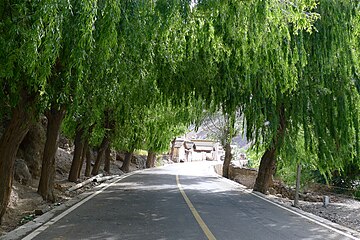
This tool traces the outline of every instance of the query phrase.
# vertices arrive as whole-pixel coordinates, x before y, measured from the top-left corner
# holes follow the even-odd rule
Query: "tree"
[[[357,12],[355,3],[325,0],[320,1],[316,10],[321,18],[315,22],[316,32],[311,33],[301,32],[297,34],[290,34],[290,46],[293,50],[293,56],[296,60],[294,75],[297,80],[294,90],[288,91],[277,90],[276,99],[265,99],[267,112],[264,116],[270,123],[271,140],[264,154],[254,189],[265,193],[274,170],[275,159],[287,139],[287,135],[296,136],[300,129],[304,129],[305,150],[311,153],[316,152],[318,159],[317,167],[325,174],[329,171],[329,167],[341,169],[345,160],[353,159],[357,151],[355,141],[358,137],[358,110],[356,102],[358,98],[353,80],[356,76],[354,70],[354,64],[351,45],[352,37],[352,19]],[[271,112],[275,112],[279,115],[271,116]]]
[[[144,128],[142,123],[143,115],[142,109],[138,106],[133,106],[130,112],[121,111],[121,113],[128,117],[122,119],[116,123],[115,131],[114,134],[115,134],[113,144],[116,150],[120,150],[125,152],[125,158],[122,166],[120,169],[124,172],[129,172],[130,165],[133,154],[136,149],[140,149],[144,138]]]
[[[280,100],[295,88],[298,58],[292,51],[297,52],[297,46],[291,46],[291,36],[303,29],[311,31],[311,22],[315,20],[317,15],[311,13],[314,2],[298,2],[298,6],[286,2],[268,1],[229,1],[225,2],[211,1],[199,1],[192,13],[183,18],[181,22],[187,22],[184,42],[177,42],[183,49],[175,67],[166,61],[167,51],[158,53],[165,55],[160,64],[174,70],[165,76],[171,79],[158,79],[158,85],[164,92],[169,91],[175,84],[180,91],[175,91],[176,97],[185,95],[189,96],[194,95],[205,102],[205,107],[210,108],[213,103],[225,113],[230,115],[237,111],[243,112],[247,126],[247,138],[258,144],[262,143],[273,145],[281,142],[283,127],[273,127],[282,122],[280,114],[272,114],[282,112],[283,105]],[[260,139],[266,129],[262,125],[270,116],[273,124],[264,139]],[[269,148],[269,159],[270,165],[274,165],[272,158],[275,154],[275,149]]]
[[[147,1],[139,2],[125,1],[121,10],[121,19],[119,30],[119,45],[122,46],[121,51],[122,58],[121,61],[125,64],[117,65],[116,71],[119,84],[117,89],[113,93],[114,100],[113,104],[114,114],[116,120],[113,141],[114,147],[118,150],[122,150],[126,152],[126,156],[121,169],[126,172],[129,171],[129,166],[133,151],[141,146],[144,139],[144,128],[142,123],[147,107],[156,101],[157,91],[154,81],[157,73],[153,63],[154,49],[156,46],[154,39],[157,27],[155,19],[158,17],[154,14],[155,6],[158,6],[159,2]]]
[[[302,125],[307,149],[312,150],[310,142],[318,144],[316,150],[320,159],[332,159],[335,165],[341,166],[340,156],[352,155],[355,136],[351,132],[357,132],[357,112],[351,113],[348,109],[356,109],[353,79],[357,79],[354,73],[354,55],[351,50],[352,42],[352,21],[358,13],[356,3],[325,0],[320,1],[315,12],[316,1],[299,1],[295,4],[284,1],[199,1],[192,12],[181,20],[187,23],[185,41],[169,39],[171,43],[178,44],[183,51],[177,56],[176,61],[168,62],[169,50],[159,52],[161,64],[170,70],[165,79],[158,79],[158,87],[166,93],[176,84],[178,91],[168,97],[194,95],[204,100],[207,109],[212,102],[230,114],[238,110],[243,113],[245,118],[247,138],[253,141],[255,145],[265,145],[265,151],[260,166],[258,179],[254,189],[266,193],[273,174],[277,156],[287,135],[296,135]],[[339,117],[339,121],[334,121],[334,115]],[[315,28],[320,32],[311,32]]]
[[[58,13],[62,11],[63,4],[56,4],[45,2],[20,2],[18,3],[5,1],[0,4],[0,82],[2,90],[0,94],[1,114],[1,118],[6,117],[8,122],[5,127],[5,130],[0,139],[0,178],[1,183],[0,192],[0,223],[8,203],[11,191],[13,166],[19,145],[26,134],[31,124],[37,117],[42,108],[42,95],[59,50],[60,50],[59,33],[55,29],[59,28],[62,20]]]
[[[156,158],[156,154],[168,150],[170,141],[176,137],[185,133],[187,129],[187,125],[191,123],[193,117],[193,112],[190,107],[182,106],[172,106],[169,101],[163,101],[163,103],[159,97],[158,102],[153,103],[155,104],[148,107],[145,111],[145,117],[143,118],[144,132],[144,143],[142,148],[147,150],[148,154],[146,163],[146,167],[149,168],[154,167]]]
[[[79,177],[80,170],[82,164],[81,164],[83,157],[85,153],[84,145],[85,145],[84,135],[84,131],[85,131],[83,128],[79,123],[76,129],[76,133],[74,142],[75,148],[71,167],[68,180],[72,182],[76,182]]]
[[[42,196],[44,200],[48,200],[54,202],[55,202],[55,196],[53,192],[53,188],[55,173],[55,156],[58,146],[58,136],[62,120],[65,114],[65,108],[59,109],[52,109],[48,111],[46,115],[48,120],[47,127],[46,136],[46,140],[44,149],[40,180],[38,188],[38,193]]]
[[[78,83],[76,90],[76,94],[71,94],[72,104],[72,108],[69,114],[73,116],[68,118],[69,131],[76,131],[77,140],[75,143],[76,150],[69,176],[69,181],[77,181],[79,176],[86,149],[94,126],[102,124],[107,102],[112,98],[110,94],[117,84],[117,82],[113,80],[114,76],[113,69],[117,62],[119,62],[120,56],[118,45],[118,37],[117,28],[119,27],[120,15],[119,17],[120,6],[118,1],[104,1],[97,1],[96,9],[89,8],[89,10],[96,11],[97,14],[94,19],[90,28],[86,28],[92,31],[88,51],[84,52],[88,55],[81,59],[84,61],[82,77]],[[72,127],[75,123],[77,125],[76,130]],[[98,170],[98,164],[94,167]]]
[[[108,110],[104,112],[104,128],[105,132],[101,143],[99,147],[97,157],[93,168],[91,174],[93,175],[97,175],[100,168],[100,164],[101,164],[104,158],[106,151],[109,149],[113,132],[115,129],[115,121],[113,118],[113,112]]]
[[[61,124],[67,109],[73,103],[73,99],[81,94],[81,87],[83,87],[83,80],[90,68],[89,62],[86,61],[89,54],[94,45],[93,36],[98,4],[98,0],[89,0],[81,2],[76,1],[72,2],[68,2],[69,6],[61,12],[63,19],[60,29],[61,35],[61,50],[58,55],[51,75],[46,86],[46,90],[49,110],[46,113],[48,120],[47,136],[43,158],[41,175],[39,183],[38,192],[45,200],[55,201],[53,190],[54,181],[53,177],[55,170],[55,155],[57,148],[57,141]]]
[[[207,56],[209,66],[213,69],[214,77],[206,80],[213,87],[211,92],[203,90],[195,85],[194,90],[205,99],[211,99],[218,105],[224,106],[228,113],[240,108],[244,115],[247,128],[247,138],[253,141],[255,145],[264,144],[266,149],[261,162],[255,190],[266,192],[276,165],[276,158],[287,135],[297,134],[300,125],[304,129],[307,149],[311,149],[309,141],[320,143],[317,152],[320,157],[334,159],[343,154],[354,152],[350,149],[340,149],[354,141],[353,126],[357,126],[357,117],[345,109],[355,107],[353,85],[349,80],[354,79],[352,71],[352,54],[349,47],[352,39],[350,34],[351,20],[357,12],[355,3],[342,3],[324,0],[319,2],[318,12],[313,11],[316,2],[298,1],[296,5],[287,2],[267,1],[258,1],[215,3],[211,1],[201,1],[197,7],[202,13],[217,9],[205,26],[199,30],[204,33],[204,39],[210,39],[200,46],[201,54],[196,57],[201,63],[203,55]],[[328,113],[333,113],[343,121],[343,126],[331,123],[333,116]],[[315,21],[315,29],[320,29],[319,33],[311,33]],[[338,69],[335,74],[327,73],[328,69]],[[342,30],[333,27],[335,20]],[[309,111],[315,104],[318,112]],[[334,59],[341,59],[342,66]],[[335,35],[335,29],[343,33]],[[328,77],[332,79],[324,82],[324,77]],[[335,160],[335,164],[341,165],[341,161]],[[318,48],[319,42],[324,48]],[[346,14],[338,14],[344,10]],[[341,129],[338,133],[335,127]],[[317,21],[319,14],[322,18]],[[326,120],[321,119],[325,116]]]
[[[220,112],[214,112],[216,113],[209,112],[205,117],[201,125],[209,132],[208,137],[220,142],[223,147],[224,147],[225,151],[225,156],[223,164],[223,174],[222,172],[223,177],[229,178],[229,169],[231,161],[233,156],[231,146],[232,140],[235,136],[239,134],[240,128],[239,124],[241,123],[240,119],[242,118],[238,113],[228,114]]]

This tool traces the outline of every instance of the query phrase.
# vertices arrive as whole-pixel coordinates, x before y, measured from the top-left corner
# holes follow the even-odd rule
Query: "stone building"
[[[220,143],[209,140],[202,140],[198,139],[188,140],[181,138],[176,138],[172,143],[172,154],[171,159],[175,162],[183,162],[202,161],[207,160],[214,161],[219,161],[224,154],[223,148]]]

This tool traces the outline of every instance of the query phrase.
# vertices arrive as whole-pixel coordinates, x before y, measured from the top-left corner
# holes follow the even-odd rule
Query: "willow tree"
[[[156,154],[164,152],[168,150],[170,141],[178,136],[183,135],[187,130],[187,126],[193,121],[194,117],[194,111],[192,110],[192,106],[174,106],[168,101],[162,101],[159,97],[158,102],[156,102],[145,110],[145,116],[143,120],[144,130],[144,142],[142,148],[148,151],[146,166],[148,168],[154,167],[156,158]]]
[[[250,10],[253,14],[258,15],[255,19],[250,19],[248,33],[249,43],[243,55],[243,64],[246,73],[243,84],[243,106],[246,125],[247,139],[254,141],[255,145],[265,145],[265,151],[261,159],[259,170],[254,189],[265,193],[271,183],[276,164],[276,160],[279,149],[282,145],[288,129],[299,124],[291,121],[288,115],[289,107],[294,105],[292,96],[297,87],[298,78],[297,69],[301,56],[299,56],[302,46],[298,44],[293,44],[293,37],[301,31],[311,31],[311,25],[303,25],[296,16],[303,20],[307,21],[308,15],[310,20],[316,20],[316,14],[310,12],[313,6],[308,6],[299,2],[297,6],[286,3],[278,2],[274,4],[265,1],[256,4],[256,10]],[[254,39],[262,39],[257,41]]]
[[[233,158],[231,146],[233,138],[239,134],[241,130],[241,123],[240,119],[242,118],[239,114],[234,112],[231,114],[225,114],[220,111],[216,112],[206,112],[204,119],[201,124],[208,132],[207,137],[214,140],[219,142],[224,147],[225,153],[222,169],[222,176],[229,179],[229,172],[230,164]]]
[[[69,181],[77,181],[87,149],[91,135],[95,125],[107,128],[109,124],[107,116],[109,111],[106,105],[113,102],[113,89],[116,89],[118,82],[114,80],[115,76],[114,69],[121,58],[121,54],[118,47],[118,30],[120,17],[120,3],[117,1],[98,1],[98,13],[93,27],[94,31],[93,36],[93,47],[88,55],[87,63],[88,69],[87,74],[81,86],[81,95],[77,97],[78,101],[75,108],[71,113],[72,117],[68,119],[72,122],[73,130],[76,136],[75,149],[76,154],[73,159],[69,175]],[[99,147],[100,156],[104,153],[100,150],[107,149],[108,141],[103,141],[102,146]]]
[[[77,96],[81,94],[81,88],[85,77],[91,67],[88,60],[91,51],[94,45],[94,40],[93,35],[95,22],[97,14],[98,7],[98,0],[90,0],[81,2],[66,2],[67,6],[63,11],[61,11],[63,22],[58,30],[60,33],[61,49],[52,70],[52,74],[49,78],[46,88],[46,95],[48,102],[48,109],[45,113],[48,120],[46,140],[43,157],[41,175],[38,189],[38,193],[46,200],[55,201],[55,197],[53,191],[55,168],[55,156],[57,148],[57,141],[61,125],[67,109],[72,105]]]
[[[119,83],[117,88],[112,92],[114,100],[112,106],[115,121],[112,141],[112,145],[118,150],[126,151],[126,155],[121,169],[126,172],[129,171],[129,166],[134,150],[140,148],[144,137],[144,131],[142,121],[144,117],[146,109],[153,101],[156,94],[156,87],[154,83],[155,69],[152,60],[154,54],[153,50],[156,44],[153,40],[154,30],[156,27],[154,24],[154,9],[157,3],[153,1],[141,1],[137,2],[129,1],[124,1],[120,12],[121,18],[117,31],[119,36],[118,45],[121,46],[121,57],[115,70],[116,74],[116,81]]]
[[[114,115],[114,119],[115,119],[111,142],[112,146],[117,150],[125,153],[125,158],[122,166],[120,169],[124,172],[129,172],[130,165],[133,154],[136,149],[141,149],[144,137],[144,128],[143,121],[144,117],[145,107],[141,105],[136,105],[136,100],[130,100],[131,95],[126,97],[127,101],[123,101],[117,106],[121,106],[115,110]]]
[[[310,12],[314,5],[314,1],[298,1],[298,5],[280,1],[199,1],[189,16],[182,16],[182,22],[186,22],[184,41],[169,38],[182,47],[182,56],[174,67],[167,60],[167,51],[161,64],[170,69],[175,69],[165,77],[170,79],[159,79],[159,87],[169,92],[176,82],[178,96],[186,94],[194,94],[205,101],[205,106],[209,108],[212,102],[225,113],[232,114],[236,111],[243,112],[247,126],[247,137],[257,144],[262,143],[268,145],[270,149],[263,157],[263,163],[267,163],[261,167],[258,179],[269,176],[276,156],[276,150],[281,141],[285,129],[283,118],[284,107],[282,102],[286,95],[291,93],[296,87],[297,80],[297,70],[296,65],[299,60],[297,52],[297,45],[292,45],[291,36],[303,29],[310,30],[312,21],[316,19],[316,15]],[[271,128],[264,128],[264,122],[271,121]],[[268,178],[262,182],[268,182]]]
[[[194,93],[208,103],[212,101],[217,105],[223,107],[228,114],[239,108],[243,112],[247,129],[247,138],[253,141],[255,145],[264,144],[266,149],[261,161],[258,177],[254,189],[266,193],[276,164],[276,158],[287,135],[297,134],[300,127],[304,128],[307,149],[311,149],[311,139],[316,139],[318,157],[334,159],[333,164],[340,164],[334,157],[351,152],[354,140],[353,131],[357,132],[357,114],[346,109],[356,108],[352,79],[356,79],[353,72],[352,54],[350,50],[352,17],[357,14],[355,2],[319,1],[315,12],[316,1],[298,1],[294,4],[286,1],[267,1],[199,1],[188,18],[180,15],[185,26],[178,29],[186,29],[184,38],[169,38],[165,43],[173,42],[178,45],[175,64],[169,60],[170,50],[160,52],[162,66],[171,70],[165,77],[158,80],[159,88],[170,92],[176,83],[177,96]],[[332,120],[334,115],[339,117],[339,122]]]
[[[259,58],[261,68],[254,71],[251,76],[257,80],[252,83],[245,107],[245,114],[247,122],[248,133],[254,133],[255,141],[259,135],[264,137],[259,141],[267,147],[261,160],[258,177],[255,184],[254,189],[265,193],[271,183],[271,179],[276,165],[276,158],[280,151],[286,151],[282,147],[285,141],[289,141],[291,136],[297,136],[300,130],[304,130],[305,150],[317,154],[319,161],[317,165],[321,171],[326,172],[330,166],[341,169],[344,160],[351,161],[357,153],[355,141],[357,137],[358,119],[357,101],[358,97],[353,80],[355,76],[351,44],[352,38],[352,19],[356,12],[357,5],[350,1],[340,1],[324,0],[319,2],[313,16],[320,15],[319,19],[314,22],[314,32],[308,32],[301,30],[293,31],[294,27],[289,21],[281,29],[278,24],[272,25],[264,25],[273,32],[283,29],[288,37],[282,38],[267,36],[259,36],[272,40],[271,45],[265,45],[266,54]],[[270,125],[263,125],[266,120]]]
[[[359,107],[359,95],[356,89],[358,78],[357,68],[359,59],[357,55],[360,47],[353,44],[357,37],[354,30],[359,26],[358,18],[359,14],[359,4],[353,1],[342,1],[320,0],[316,11],[322,17],[314,24],[317,31],[312,34],[304,34],[303,39],[297,38],[304,43],[304,52],[308,55],[306,67],[299,68],[299,80],[299,91],[294,100],[303,103],[295,106],[293,112],[302,111],[304,118],[300,121],[304,130],[304,138],[307,151],[316,153],[319,159],[317,163],[318,169],[324,176],[331,177],[334,170],[342,172],[349,163],[358,164],[359,160]]]
[[[3,1],[0,5],[0,82],[2,90],[0,91],[1,117],[7,119],[5,130],[0,139],[0,178],[1,183],[0,192],[0,223],[8,203],[11,191],[13,168],[15,158],[19,145],[26,134],[33,120],[35,120],[39,112],[42,108],[42,94],[46,86],[47,80],[50,75],[57,56],[60,49],[60,35],[57,30],[61,26],[62,19],[59,14],[62,10],[62,5],[59,0],[57,4],[45,2],[15,2]]]
[[[289,140],[288,136],[297,136],[299,130],[303,128],[307,151],[316,151],[320,162],[326,163],[323,167],[332,165],[341,168],[340,156],[350,160],[354,154],[356,134],[358,125],[356,100],[357,96],[354,92],[354,64],[351,50],[352,30],[352,19],[356,13],[356,3],[349,1],[342,2],[325,0],[318,2],[318,6],[314,10],[315,2],[298,1],[297,5],[286,2],[264,1],[236,3],[231,1],[220,9],[214,20],[214,36],[221,36],[220,44],[225,51],[224,58],[219,60],[218,74],[228,73],[220,77],[226,82],[224,90],[235,108],[240,107],[243,111],[246,122],[248,139],[253,140],[256,145],[263,144],[266,149],[262,158],[254,190],[266,192],[270,184],[276,165],[276,159],[285,141]],[[240,97],[231,99],[232,94],[239,94]],[[222,93],[214,88],[215,98],[217,92]],[[227,105],[220,99],[219,103]],[[236,88],[240,83],[240,88]]]

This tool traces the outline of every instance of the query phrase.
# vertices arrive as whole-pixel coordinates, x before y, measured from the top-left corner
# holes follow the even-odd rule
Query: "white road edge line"
[[[356,237],[344,232],[332,227],[325,224],[309,217],[295,211],[281,205],[263,197],[255,193],[251,192],[250,194],[251,194],[257,197],[274,205],[285,210],[301,217],[307,220],[317,224],[328,229],[355,240],[359,240],[360,239]]]
[[[248,193],[252,195],[270,203],[280,208],[292,213],[305,219],[312,222],[317,224],[330,230],[340,234],[344,236],[348,237],[354,240],[359,240],[359,238],[347,233],[327,225],[317,220],[310,217],[304,215],[300,213],[283,206],[264,197],[247,189],[236,189],[242,192]],[[218,175],[217,177],[224,180],[229,183],[238,188],[242,186],[242,185],[229,179],[227,179],[217,174]]]
[[[77,203],[62,213],[45,223],[25,237],[24,236],[23,240],[31,240],[49,227],[53,224],[55,223],[80,206],[91,199],[119,181],[137,173],[137,171],[124,175],[119,177],[118,179],[92,194],[81,201]]]

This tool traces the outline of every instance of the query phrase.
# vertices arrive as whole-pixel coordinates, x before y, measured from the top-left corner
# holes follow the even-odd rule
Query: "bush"
[[[248,161],[247,167],[255,169],[258,169],[260,164],[261,158],[264,152],[264,149],[256,149],[250,148],[246,150],[246,153]]]
[[[355,191],[353,195],[355,199],[360,200],[360,185]]]

